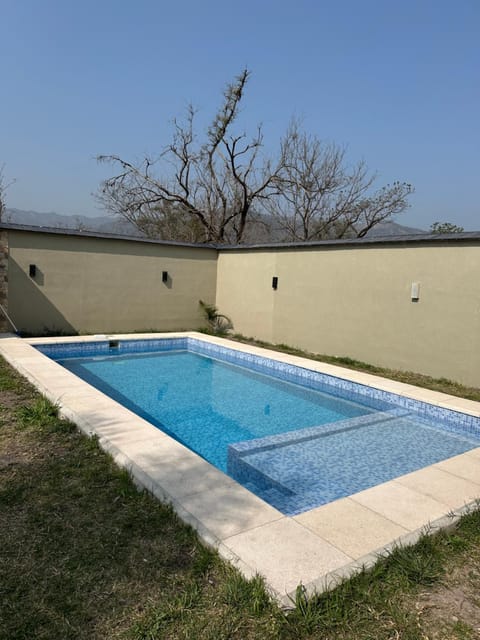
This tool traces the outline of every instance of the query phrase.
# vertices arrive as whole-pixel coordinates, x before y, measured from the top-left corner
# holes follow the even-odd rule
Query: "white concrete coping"
[[[129,469],[135,481],[162,501],[170,503],[181,519],[195,528],[203,541],[214,548],[248,577],[261,573],[272,593],[283,606],[291,606],[297,585],[302,584],[308,594],[328,589],[363,566],[371,566],[379,556],[388,553],[394,546],[414,543],[422,533],[451,525],[463,514],[478,506],[480,497],[480,447],[417,471],[293,517],[285,516],[177,441],[93,387],[35,349],[33,345],[96,341],[104,339],[121,340],[188,337],[293,364],[471,415],[480,416],[480,403],[459,398],[364,373],[195,332],[128,334],[23,339],[7,334],[0,335],[0,354],[54,403],[59,406],[61,414],[75,423],[84,433],[97,436],[101,447],[121,466]]]

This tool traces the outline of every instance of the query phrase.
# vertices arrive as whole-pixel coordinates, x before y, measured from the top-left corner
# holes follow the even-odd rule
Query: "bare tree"
[[[175,121],[172,141],[155,160],[147,156],[140,163],[131,163],[115,155],[98,156],[99,161],[111,163],[121,171],[102,183],[99,198],[107,209],[122,216],[150,237],[198,242],[237,243],[252,235],[272,218],[285,234],[284,239],[300,241],[325,238],[362,237],[377,224],[404,210],[408,205],[407,198],[413,190],[410,184],[397,182],[377,190],[373,189],[376,176],[371,175],[363,161],[350,168],[346,164],[345,150],[334,144],[326,144],[302,131],[294,120],[281,142],[279,155],[274,162],[262,155],[263,137],[260,125],[252,138],[232,132],[249,75],[246,69],[225,89],[223,102],[208,128],[203,142],[197,142],[195,111],[190,105],[184,122]],[[249,223],[251,233],[245,234]]]
[[[301,130],[298,122],[293,121],[282,141],[282,162],[281,180],[277,183],[279,194],[266,203],[266,209],[285,233],[285,240],[300,241],[330,238],[362,237],[377,224],[406,209],[408,205],[407,198],[414,190],[410,184],[397,182],[377,190],[372,190],[376,178],[375,174],[370,174],[363,160],[350,168],[346,164],[345,149],[332,143],[325,143]]]
[[[99,196],[107,209],[121,215],[149,235],[206,242],[241,242],[252,206],[256,203],[271,197],[276,192],[281,162],[274,165],[259,154],[264,143],[260,125],[250,141],[245,134],[233,134],[232,128],[239,111],[239,107],[250,73],[245,69],[225,90],[223,103],[209,125],[204,143],[198,143],[195,131],[195,110],[190,105],[185,122],[174,121],[173,139],[156,160],[147,157],[139,164],[130,163],[115,155],[99,156],[99,161],[111,163],[121,169],[119,174],[103,182]]]

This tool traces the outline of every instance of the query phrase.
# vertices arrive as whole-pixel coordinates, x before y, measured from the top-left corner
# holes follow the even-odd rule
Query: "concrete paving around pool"
[[[248,577],[261,573],[275,597],[288,607],[298,584],[302,583],[308,593],[323,590],[361,567],[373,564],[379,555],[386,553],[395,545],[414,543],[423,531],[451,525],[464,513],[478,505],[480,497],[480,447],[460,455],[293,517],[287,517],[176,441],[36,350],[32,345],[115,339],[142,339],[187,336],[289,363],[479,417],[480,403],[467,400],[327,364],[193,332],[177,333],[22,339],[5,333],[0,338],[0,354],[53,402],[58,404],[62,415],[76,423],[81,430],[90,435],[96,435],[102,448],[111,454],[118,464],[129,469],[137,482],[163,501],[171,503],[181,519],[193,526],[203,540],[240,569]]]

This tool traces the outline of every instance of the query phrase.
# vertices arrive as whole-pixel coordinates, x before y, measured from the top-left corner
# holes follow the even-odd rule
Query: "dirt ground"
[[[421,593],[417,600],[416,605],[419,615],[421,626],[429,640],[474,639],[480,638],[480,554],[466,556],[462,564],[450,567],[440,584],[435,587]]]

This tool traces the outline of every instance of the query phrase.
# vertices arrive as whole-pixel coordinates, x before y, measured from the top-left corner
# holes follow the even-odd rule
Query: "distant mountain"
[[[46,213],[44,212],[28,211],[7,207],[3,221],[8,222],[33,226],[96,232],[141,237],[145,236],[134,225],[117,216],[111,215],[92,217],[81,215],[64,215],[53,212]],[[244,239],[246,243],[281,242],[283,234],[280,230],[269,228],[264,224],[258,222],[253,225]],[[404,226],[394,222],[383,222],[374,227],[367,235],[367,237],[395,236],[427,233],[421,229]]]
[[[388,221],[380,223],[377,225],[367,233],[367,237],[395,236],[404,235],[424,234],[429,232],[422,229],[405,226],[392,221]]]

